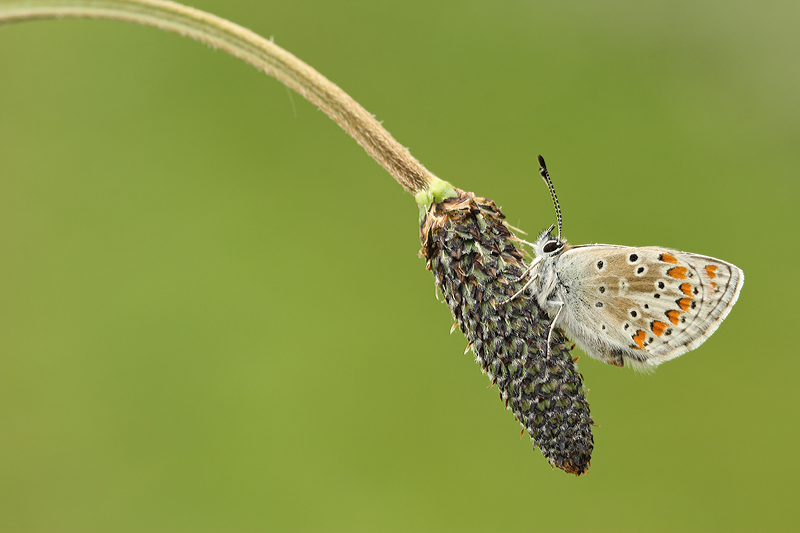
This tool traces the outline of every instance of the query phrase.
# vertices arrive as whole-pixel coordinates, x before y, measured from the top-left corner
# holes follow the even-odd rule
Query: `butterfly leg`
[[[555,327],[558,319],[563,309],[564,303],[556,301],[548,301],[549,304],[560,306],[556,314],[551,323],[548,334],[547,341],[547,351],[546,358],[549,359],[550,355],[550,347],[552,334]]]
[[[521,280],[530,273],[537,267],[539,262],[541,262],[542,258],[536,258],[524,271],[515,281],[519,281]]]
[[[512,296],[502,301],[499,305],[503,305],[514,300],[518,296],[523,292],[538,278],[539,274],[537,273],[530,278],[523,286],[523,287]]]
[[[502,305],[514,300],[518,296],[530,286],[538,277],[538,273],[530,278],[520,290],[516,292],[513,296],[503,301],[498,305]],[[536,258],[515,281],[521,281],[525,276],[530,274],[538,265],[542,258]]]

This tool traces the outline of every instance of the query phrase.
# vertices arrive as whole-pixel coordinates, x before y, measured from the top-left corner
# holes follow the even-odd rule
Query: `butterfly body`
[[[532,246],[537,257],[525,273],[529,276],[524,288],[529,288],[540,307],[552,318],[548,347],[553,327],[562,328],[588,355],[615,366],[628,365],[641,370],[648,370],[700,346],[717,328],[737,301],[744,279],[741,269],[720,259],[658,247],[631,247],[601,244],[570,246],[561,236],[561,211],[543,158],[539,156],[540,172],[550,191],[558,219],[558,236],[552,235],[555,225],[543,232]]]

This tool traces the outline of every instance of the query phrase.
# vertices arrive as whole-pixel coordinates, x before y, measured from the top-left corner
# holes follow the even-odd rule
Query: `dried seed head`
[[[521,253],[513,244],[518,241],[503,222],[504,216],[492,201],[457,189],[457,196],[432,204],[421,224],[422,257],[427,258],[427,268],[433,272],[438,286],[483,370],[497,387],[502,399],[551,464],[578,476],[588,469],[593,448],[592,421],[581,378],[570,355],[571,345],[558,329],[554,330],[549,360],[547,356],[546,342],[551,320],[536,304],[533,299],[524,295],[505,302],[522,287],[524,280],[519,280],[525,267]]]

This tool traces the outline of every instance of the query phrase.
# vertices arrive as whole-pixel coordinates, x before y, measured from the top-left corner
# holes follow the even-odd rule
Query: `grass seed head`
[[[549,359],[546,346],[551,320],[526,293],[508,301],[525,283],[520,278],[526,269],[523,258],[515,243],[519,242],[503,221],[504,216],[492,201],[457,189],[457,196],[432,203],[421,224],[422,255],[427,261],[427,268],[434,273],[435,281],[460,328],[467,338],[480,366],[499,391],[501,399],[531,437],[534,447],[538,446],[551,465],[579,476],[589,468],[593,446],[592,421],[581,378],[570,355],[571,344],[559,329],[554,330]]]

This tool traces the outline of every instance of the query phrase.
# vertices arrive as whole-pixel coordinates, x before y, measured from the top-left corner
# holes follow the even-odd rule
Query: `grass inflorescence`
[[[504,216],[492,201],[457,189],[457,195],[431,204],[421,224],[422,257],[427,258],[427,268],[434,273],[435,281],[461,330],[467,338],[482,370],[497,387],[501,398],[551,464],[569,473],[579,475],[587,472],[593,448],[592,421],[581,378],[570,355],[571,345],[559,329],[554,330],[549,357],[546,346],[551,320],[526,294],[510,299],[522,286],[525,266],[521,252],[515,245],[519,241],[503,221]]]

